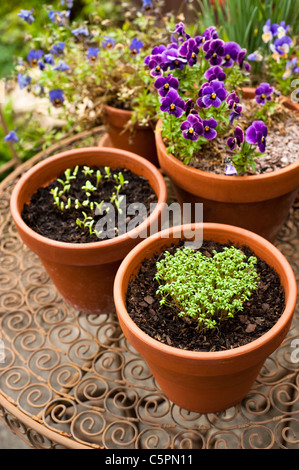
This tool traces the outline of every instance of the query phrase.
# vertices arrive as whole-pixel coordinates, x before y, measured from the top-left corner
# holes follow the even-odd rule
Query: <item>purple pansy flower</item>
[[[224,87],[224,83],[217,80],[212,80],[206,87],[205,83],[202,88],[202,95],[201,99],[203,104],[205,108],[207,108],[211,106],[218,108],[225,99],[228,93],[228,92]]]
[[[293,45],[293,41],[291,37],[287,36],[286,36],[279,38],[275,39],[274,43],[274,47],[279,54],[283,56],[288,54],[290,49]]]
[[[263,121],[254,121],[250,127],[246,130],[245,140],[250,144],[254,145],[258,145],[260,152],[265,153],[267,132],[268,132],[267,127]]]
[[[291,76],[293,72],[294,73],[299,73],[299,69],[297,57],[294,57],[294,58],[290,60],[287,62],[285,71],[282,78],[285,80]]]
[[[4,138],[4,139],[7,143],[8,141],[13,142],[18,142],[19,140],[19,139],[15,131],[9,131],[9,132]]]
[[[58,71],[66,71],[70,70],[70,68],[64,61],[60,61],[58,65],[56,67],[55,66],[53,70]]]
[[[209,82],[214,80],[225,81],[226,77],[226,75],[222,68],[219,66],[215,66],[213,67],[212,67],[205,72],[204,76]]]
[[[217,135],[217,131],[214,129],[216,128],[218,123],[217,122],[214,118],[209,118],[211,119],[207,119],[203,120],[203,135],[205,138],[210,140],[215,138]]]
[[[42,72],[44,70],[46,66],[45,67],[45,63],[41,60],[39,60],[38,63],[39,68]]]
[[[224,61],[222,65],[224,67],[229,67],[233,66],[236,61],[237,61],[238,55],[241,50],[241,49],[240,45],[235,42],[231,41],[224,44],[224,54],[223,59]]]
[[[52,104],[56,107],[60,107],[63,105],[64,99],[64,95],[63,90],[59,89],[54,89],[56,90],[51,90],[49,93],[49,97]]]
[[[179,82],[177,78],[176,78],[172,76],[174,75],[170,74],[164,77],[158,77],[153,86],[157,89],[160,96],[164,97],[168,94],[171,89],[178,90],[179,86]]]
[[[167,112],[177,117],[180,117],[185,109],[185,102],[181,98],[177,92],[177,91],[172,89],[169,92],[166,96],[166,97],[162,99],[160,108],[162,112]]]
[[[47,53],[49,54],[45,54],[44,59],[45,63],[52,65],[56,64],[55,63],[53,56],[51,53]]]
[[[62,53],[63,53],[64,47],[65,47],[65,43],[63,42],[59,42],[58,44],[54,44],[50,50],[50,53],[55,54],[53,55],[57,56]]]
[[[65,12],[67,11],[62,12],[53,10],[49,10],[51,11],[47,14],[52,22],[58,24],[56,25],[64,26],[65,24],[66,18],[68,18],[70,14],[70,11]]]
[[[269,96],[274,92],[274,88],[269,85],[269,84],[265,82],[266,83],[262,83],[256,88],[255,92],[257,104],[258,103],[263,105],[272,98]]]
[[[203,134],[203,124],[202,120],[199,116],[191,114],[189,114],[186,121],[184,121],[181,125],[180,129],[182,130],[184,138],[187,139],[194,141],[197,141],[199,137]]]
[[[235,131],[234,132],[234,137],[230,137],[227,141],[227,143],[228,147],[232,150],[234,150],[236,146],[239,146],[239,148],[244,141],[244,134],[243,130],[239,127],[236,127]]]
[[[261,62],[263,60],[263,56],[258,52],[260,51],[256,51],[252,53],[247,56],[247,60],[255,62]]]
[[[38,65],[38,61],[40,60],[44,53],[43,50],[33,50],[33,49],[28,53],[27,58],[27,59],[31,67],[37,66]]]
[[[18,16],[23,19],[29,24],[32,24],[34,22],[34,18],[32,12],[33,14],[33,10],[25,10],[21,9],[20,13],[16,16]]]
[[[184,57],[186,57],[189,66],[193,66],[197,61],[197,57],[199,52],[199,48],[195,40],[196,39],[191,38],[189,39],[183,43],[179,50],[179,54]]]
[[[233,92],[229,94],[226,100],[228,107],[231,111],[230,115],[229,116],[229,121],[231,125],[235,119],[240,117],[242,110],[243,109],[241,105],[239,105],[239,98],[235,91],[233,91]]]
[[[273,24],[272,26],[270,18],[268,19],[265,24],[263,28],[263,34],[262,36],[263,42],[267,43],[272,40],[272,38],[276,36],[277,34],[278,29],[279,25],[277,24]]]
[[[115,45],[115,40],[113,38],[106,36],[104,36],[104,40],[105,39],[102,43],[102,47],[105,49],[113,49]]]
[[[71,31],[74,36],[78,37],[82,36],[86,37],[89,37],[89,32],[87,28],[88,27],[79,27]]]
[[[229,109],[233,109],[235,103],[239,103],[240,100],[238,95],[237,95],[235,91],[232,91],[227,97],[226,101],[228,105]]]
[[[232,176],[237,175],[237,171],[234,165],[230,163],[230,164],[227,165],[225,169],[225,175],[230,176]]]
[[[162,54],[163,59],[166,66],[171,70],[175,69],[179,69],[183,70],[187,61],[184,57],[180,57],[178,50],[176,48],[172,48],[170,49],[166,49]]]
[[[153,5],[152,0],[142,0],[142,10],[147,11],[151,10],[153,7]]]
[[[185,32],[185,27],[184,23],[180,22],[181,23],[176,24],[176,28],[175,31],[170,31],[171,33],[175,33],[179,35],[181,37],[186,38],[184,39],[189,39],[190,37],[190,35]]]
[[[28,76],[23,75],[25,74],[18,73],[17,82],[18,80],[18,84],[21,90],[27,87],[31,82],[31,78]]]
[[[247,53],[247,50],[242,48],[238,54],[237,58],[237,62],[241,70],[242,69],[244,68],[247,72],[250,71],[251,67],[249,63],[246,60],[245,62],[245,57]]]
[[[224,55],[224,42],[220,39],[215,39],[204,43],[203,47],[203,51],[206,52],[205,58],[207,61],[208,59],[211,66],[220,65],[222,64]]]
[[[136,38],[134,38],[131,43],[129,49],[130,49],[130,53],[131,57],[136,57],[136,56],[140,51],[140,50],[143,46],[143,45],[142,41],[141,41]]]
[[[87,57],[90,63],[95,63],[96,60],[99,52],[99,48],[89,47],[87,55]]]
[[[74,6],[73,5],[74,0],[61,0],[61,5],[63,5],[61,6],[66,5],[67,8],[70,9]]]
[[[202,35],[196,36],[196,41],[199,46],[211,40],[216,39],[218,38],[218,34],[215,27],[213,26],[211,26],[206,29]]]
[[[198,115],[198,111],[194,109],[194,104],[195,104],[193,100],[192,99],[188,99],[185,104],[185,113],[187,117],[190,113],[193,114]]]
[[[161,76],[163,75],[163,71],[165,71],[167,67],[166,66],[163,59],[162,55],[153,55],[155,56],[151,56],[149,62],[148,61],[148,66],[151,71],[151,76],[156,77]]]
[[[204,89],[210,85],[210,84],[211,83],[207,82],[203,84],[198,93],[199,98],[198,99],[196,103],[201,108],[206,108],[205,104],[203,103],[203,99]]]

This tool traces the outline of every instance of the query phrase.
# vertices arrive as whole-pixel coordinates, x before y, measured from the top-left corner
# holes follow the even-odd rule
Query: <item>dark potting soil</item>
[[[156,262],[163,258],[163,253],[156,255],[152,258],[144,261],[137,276],[129,284],[127,294],[127,310],[130,316],[140,329],[153,338],[167,345],[186,350],[211,352],[230,349],[244,345],[258,338],[265,333],[277,322],[285,307],[284,291],[277,273],[265,262],[257,257],[257,270],[260,278],[258,289],[252,293],[251,297],[245,304],[242,312],[236,313],[235,317],[224,321],[213,329],[200,332],[196,321],[189,317],[179,317],[176,310],[164,305],[160,306],[160,294],[156,294],[158,283],[153,280],[156,273]],[[218,252],[223,250],[224,246],[232,246],[219,244],[211,241],[204,241],[200,250],[206,256],[211,256],[214,249]],[[248,256],[257,256],[247,247],[243,245],[240,249]],[[183,247],[182,243],[166,248],[171,253],[175,252],[178,247]]]
[[[133,173],[127,169],[119,168],[111,170],[111,177],[106,180],[104,167],[91,167],[94,171],[92,175],[86,175],[81,171],[84,167],[80,166],[76,179],[72,180],[69,192],[59,198],[66,204],[70,196],[72,202],[71,209],[60,210],[53,202],[53,194],[49,191],[57,186],[61,189],[62,185],[55,180],[48,185],[38,189],[29,202],[23,206],[22,217],[26,224],[36,232],[48,238],[63,242],[80,243],[96,242],[106,238],[113,238],[125,232],[130,226],[130,222],[136,215],[136,225],[146,218],[152,209],[151,204],[157,203],[157,197],[147,179]],[[96,187],[96,172],[99,168],[102,176],[97,190],[91,193],[89,200],[99,203],[104,200],[108,204],[112,194],[115,190],[116,183],[113,176],[121,172],[128,183],[121,189],[120,194],[126,197],[124,206],[121,215],[113,204],[114,210],[100,215],[95,215],[95,207],[92,211],[89,206],[75,209],[74,202],[77,198],[81,202],[87,199],[83,187],[88,179]],[[106,221],[102,228],[102,234],[100,238],[95,234],[90,234],[89,229],[85,227],[80,228],[76,222],[77,218],[84,220],[83,210],[87,217],[93,217],[95,221],[94,228],[99,220]],[[141,214],[138,210],[137,203],[142,203],[146,209],[146,214]],[[58,178],[65,181],[65,176],[63,172]],[[129,216],[126,209],[132,204]],[[131,214],[135,208],[136,203],[136,212]]]

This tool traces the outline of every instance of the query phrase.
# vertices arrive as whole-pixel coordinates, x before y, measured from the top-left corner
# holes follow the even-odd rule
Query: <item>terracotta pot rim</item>
[[[163,205],[167,198],[167,190],[165,182],[161,173],[153,164],[142,157],[129,151],[107,147],[83,147],[79,149],[73,149],[58,153],[39,162],[23,174],[13,190],[10,202],[11,211],[16,225],[25,233],[38,242],[52,248],[61,249],[69,251],[74,250],[83,252],[92,251],[96,248],[106,249],[116,248],[121,243],[131,238],[130,234],[134,233],[140,233],[147,229],[157,217],[161,211]],[[156,194],[158,199],[157,204],[152,213],[136,228],[118,237],[111,239],[87,243],[79,243],[63,242],[51,239],[39,234],[30,228],[23,220],[20,212],[18,208],[18,203],[19,191],[36,172],[50,165],[54,162],[70,155],[78,156],[85,152],[96,154],[108,154],[116,156],[125,155],[137,163],[141,166],[145,167],[152,172],[160,188],[160,194]]]
[[[299,158],[294,162],[283,168],[267,173],[255,175],[241,176],[220,175],[212,172],[206,171],[191,167],[185,164],[173,155],[167,153],[166,147],[163,141],[161,132],[162,128],[162,118],[157,123],[155,132],[156,136],[157,145],[161,147],[165,158],[169,160],[172,163],[177,166],[178,171],[183,169],[187,173],[194,175],[194,176],[199,175],[205,176],[205,178],[210,179],[211,183],[218,184],[222,182],[228,182],[232,184],[236,184],[242,181],[242,184],[253,184],[257,182],[262,183],[269,180],[275,176],[284,175],[289,173],[293,171],[294,169],[299,168]]]
[[[182,350],[159,342],[142,331],[131,318],[126,310],[125,299],[122,293],[122,288],[125,276],[128,270],[132,275],[131,263],[134,263],[135,256],[162,238],[168,238],[162,235],[168,231],[167,229],[153,235],[139,244],[125,257],[120,266],[116,275],[114,283],[114,299],[117,312],[130,331],[137,337],[139,341],[169,357],[174,357],[186,360],[195,361],[201,360],[209,362],[237,358],[264,346],[269,340],[274,338],[284,327],[292,316],[296,305],[297,297],[297,285],[295,276],[289,263],[282,253],[274,246],[270,242],[258,235],[245,229],[225,224],[211,223],[194,223],[192,224],[177,226],[170,229],[170,235],[177,233],[183,230],[190,229],[195,230],[201,228],[211,231],[221,232],[225,231],[234,235],[234,241],[245,236],[250,237],[254,245],[263,246],[266,251],[271,250],[272,254],[278,261],[286,275],[289,285],[289,297],[286,301],[286,306],[281,316],[274,326],[267,332],[258,338],[245,345],[228,350],[211,352],[202,352]]]

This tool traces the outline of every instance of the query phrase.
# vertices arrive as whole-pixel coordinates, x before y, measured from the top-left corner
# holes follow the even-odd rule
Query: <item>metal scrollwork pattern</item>
[[[3,349],[0,354],[0,419],[17,435],[35,448],[184,449],[234,448],[253,449],[299,448],[299,380],[298,375],[299,353],[294,347],[299,347],[298,305],[290,332],[280,348],[266,361],[254,386],[242,403],[222,413],[202,415],[181,409],[169,401],[159,389],[146,363],[122,335],[115,312],[102,316],[84,315],[69,308],[60,297],[36,256],[23,245],[17,234],[9,212],[9,201],[12,188],[20,174],[33,163],[17,170],[0,184],[0,338]],[[291,263],[299,281],[299,201],[293,207],[276,244]]]

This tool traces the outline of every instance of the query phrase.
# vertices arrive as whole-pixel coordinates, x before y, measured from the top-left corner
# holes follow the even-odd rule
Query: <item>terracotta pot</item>
[[[24,174],[14,188],[11,199],[11,212],[19,234],[24,243],[34,252],[38,255],[51,279],[66,302],[74,308],[83,312],[98,314],[105,312],[111,312],[114,306],[113,301],[113,283],[115,275],[121,261],[153,225],[160,221],[161,212],[167,199],[167,192],[165,182],[158,169],[149,162],[132,153],[116,149],[94,147],[77,149],[63,152],[47,159],[37,164]],[[148,179],[158,198],[158,204],[152,213],[139,227],[118,237],[96,242],[79,244],[55,241],[38,234],[26,225],[21,216],[21,212],[25,203],[29,202],[31,197],[39,187],[45,186],[55,179],[63,171],[78,165],[94,165],[126,168]]]
[[[118,109],[110,106],[105,106],[105,115],[104,120],[107,130],[109,143],[112,147],[130,151],[145,158],[156,166],[158,166],[157,152],[155,143],[154,128],[147,126],[148,127],[135,126],[134,133],[131,135],[129,130],[123,131],[126,125],[132,116],[132,112],[130,111]],[[107,143],[107,136],[104,136],[98,145],[101,146]]]
[[[121,264],[116,276],[114,286],[114,299],[120,325],[127,339],[136,350],[143,356],[157,382],[167,397],[179,406],[188,410],[203,413],[222,411],[240,402],[246,395],[257,377],[262,366],[267,357],[280,345],[289,330],[296,303],[297,290],[295,277],[291,267],[281,252],[270,243],[258,235],[240,228],[219,224],[194,224],[186,226],[177,226],[171,229],[169,239],[165,235],[165,231],[156,234],[143,241],[128,254]],[[183,350],[163,344],[144,333],[130,317],[126,309],[126,292],[130,280],[136,276],[144,259],[150,258],[156,253],[161,253],[172,244],[186,238],[182,234],[182,228],[189,239],[190,228],[198,231],[203,228],[203,239],[216,241],[221,243],[244,244],[248,246],[259,256],[275,269],[280,277],[285,293],[285,309],[279,320],[269,331],[259,338],[243,346],[228,350],[216,352],[197,352]]]
[[[252,231],[264,237],[273,242],[286,219],[298,192],[299,184],[299,160],[285,168],[267,174],[237,177],[233,176],[219,175],[189,167],[180,161],[172,155],[168,155],[161,134],[161,127],[162,121],[158,121],[156,132],[156,143],[159,161],[162,170],[172,181],[177,200],[180,204],[189,203],[203,203],[203,221],[228,224],[241,227]],[[254,96],[254,89],[244,89],[244,98],[250,98]],[[287,106],[292,109],[299,111],[298,104],[288,101]],[[196,220],[192,221],[201,222]]]

